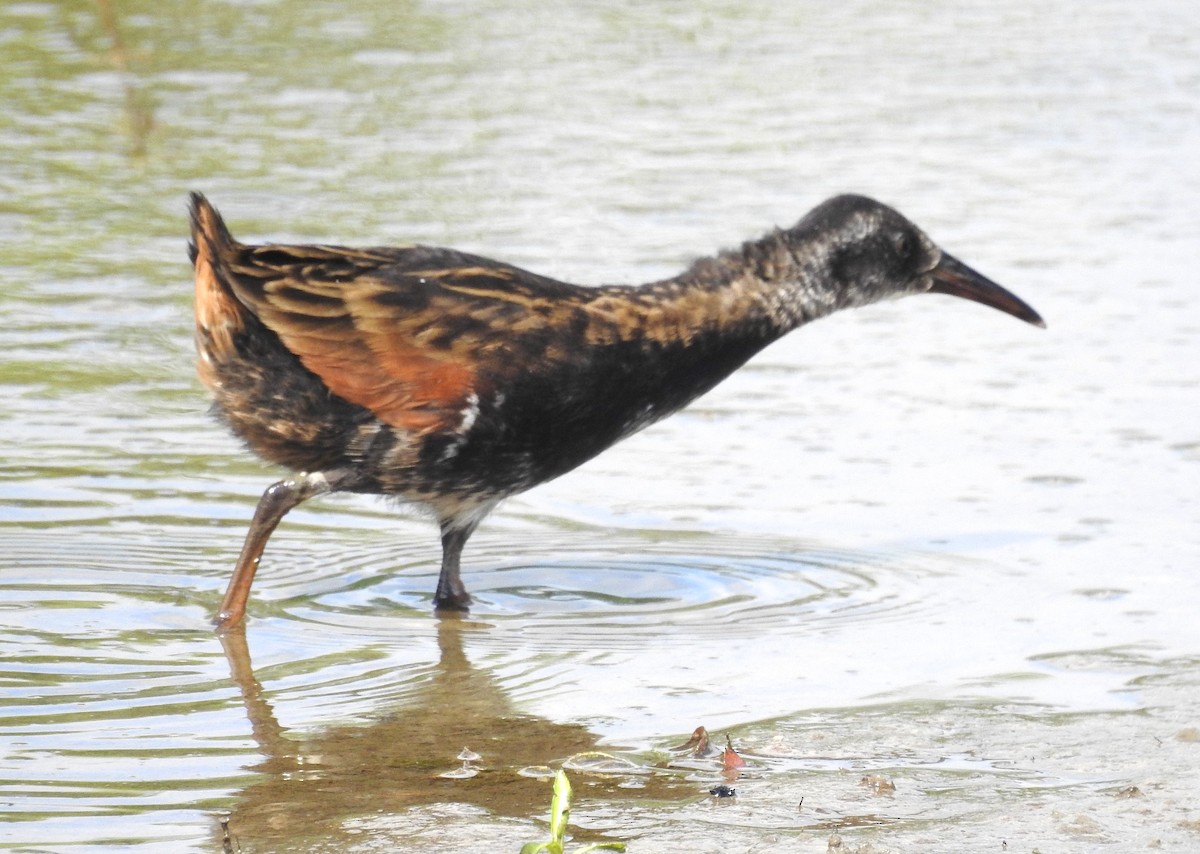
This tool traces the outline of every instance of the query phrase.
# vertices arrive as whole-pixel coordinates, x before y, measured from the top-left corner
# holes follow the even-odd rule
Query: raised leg
[[[286,513],[292,508],[311,497],[331,491],[335,488],[323,472],[303,474],[292,480],[280,481],[267,488],[259,501],[239,558],[218,613],[214,621],[219,628],[228,628],[242,620],[253,579],[268,539]]]
[[[455,525],[455,520],[441,522],[441,536],[443,551],[442,564],[433,604],[437,610],[464,611],[468,610],[472,600],[460,577],[460,557],[465,544],[477,525],[477,520],[463,526]]]

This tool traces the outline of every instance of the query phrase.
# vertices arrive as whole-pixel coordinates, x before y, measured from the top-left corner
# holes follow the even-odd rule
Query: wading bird
[[[226,627],[242,620],[251,584],[268,539],[286,512],[308,498],[328,492],[383,494],[426,507],[440,524],[443,560],[433,603],[437,609],[465,610],[472,601],[460,577],[460,552],[480,521],[505,498],[564,474],[635,432],[680,409],[719,383],[767,345],[805,323],[839,310],[910,294],[941,293],[973,300],[1042,327],[1040,315],[1020,299],[947,254],[897,211],[865,197],[846,195],[829,199],[791,227],[696,262],[675,277],[643,285],[587,287],[564,283],[496,261],[448,249],[414,246],[355,248],[326,245],[244,245],[233,238],[218,213],[199,193],[191,196],[198,372],[224,422],[256,455],[297,473],[264,491],[216,620]]]

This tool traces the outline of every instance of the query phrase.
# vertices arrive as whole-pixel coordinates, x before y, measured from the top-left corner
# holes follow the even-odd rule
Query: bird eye
[[[906,259],[911,256],[914,244],[910,235],[906,233],[901,232],[894,235],[892,239],[893,247],[897,255],[904,259]]]

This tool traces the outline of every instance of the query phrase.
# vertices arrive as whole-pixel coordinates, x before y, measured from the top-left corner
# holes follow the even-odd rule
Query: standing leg
[[[441,535],[443,550],[442,563],[434,600],[435,610],[467,611],[472,600],[460,577],[460,558],[464,545],[477,526],[479,520],[475,519],[463,525],[458,520],[451,519],[441,521]]]
[[[322,472],[300,474],[296,479],[277,482],[266,490],[259,501],[239,558],[218,613],[214,621],[219,628],[227,628],[241,621],[257,567],[269,538],[285,514],[292,508],[311,497],[328,492],[335,488]]]

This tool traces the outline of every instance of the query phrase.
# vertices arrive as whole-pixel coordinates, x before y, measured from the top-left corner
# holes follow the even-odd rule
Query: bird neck
[[[717,328],[728,334],[742,333],[760,336],[769,342],[806,323],[848,306],[851,298],[830,276],[829,248],[818,239],[796,241],[797,234],[776,231],[762,238],[698,261],[680,275],[648,287],[658,292],[662,314],[684,319],[686,325],[696,330]]]
[[[699,261],[676,277],[640,286],[608,286],[590,290],[587,301],[585,339],[604,364],[614,360],[619,365],[610,374],[622,376],[623,387],[612,394],[629,398],[632,407],[647,406],[648,418],[661,417],[706,392],[766,346],[802,324],[839,309],[841,296],[832,285],[821,247],[795,249],[794,232],[775,234]],[[639,377],[635,384],[625,374]]]

